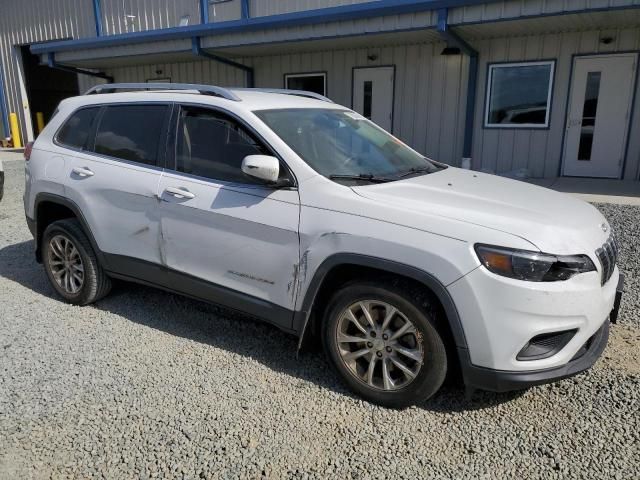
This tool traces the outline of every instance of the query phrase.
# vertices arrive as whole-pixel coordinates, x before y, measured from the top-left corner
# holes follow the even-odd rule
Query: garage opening
[[[45,124],[49,121],[59,102],[64,99],[79,94],[79,90],[77,74],[41,65],[39,56],[33,55],[28,46],[21,46],[21,52],[24,71],[25,85],[30,108],[34,132],[38,132],[36,112],[42,112]]]

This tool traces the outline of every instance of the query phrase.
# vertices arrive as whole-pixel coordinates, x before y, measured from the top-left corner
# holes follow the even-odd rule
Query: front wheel
[[[447,359],[444,343],[435,326],[435,309],[429,299],[420,292],[415,299],[407,290],[392,282],[386,283],[351,283],[335,294],[330,301],[323,325],[323,344],[328,357],[343,379],[352,390],[373,403],[395,408],[402,408],[431,397],[441,386],[447,373]]]

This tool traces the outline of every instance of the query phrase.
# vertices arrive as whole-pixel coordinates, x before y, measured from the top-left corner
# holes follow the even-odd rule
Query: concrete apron
[[[536,179],[527,179],[524,181],[534,184],[562,192],[571,194],[587,202],[616,204],[621,205],[631,205],[640,206],[640,181],[626,180],[603,179],[568,177],[552,177],[554,178]]]

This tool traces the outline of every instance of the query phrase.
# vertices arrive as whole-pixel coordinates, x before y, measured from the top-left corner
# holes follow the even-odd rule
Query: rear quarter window
[[[91,108],[84,108],[77,111],[72,114],[57,133],[56,142],[64,146],[71,147],[77,149],[83,149],[87,147],[88,138],[100,107],[93,107]]]

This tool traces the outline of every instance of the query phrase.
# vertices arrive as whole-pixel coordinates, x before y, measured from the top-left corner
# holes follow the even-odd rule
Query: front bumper
[[[595,363],[605,349],[609,334],[609,320],[607,320],[585,344],[572,360],[563,365],[548,369],[527,371],[506,371],[496,370],[475,366],[469,361],[468,353],[464,348],[459,350],[463,378],[466,388],[502,392],[522,389],[537,385],[553,382],[575,375],[588,369]]]
[[[448,287],[449,291],[458,311],[466,343],[457,345],[468,349],[468,356],[472,365],[498,371],[522,372],[541,371],[563,366],[571,361],[583,346],[600,328],[605,319],[609,318],[614,308],[620,271],[616,268],[609,281],[603,286],[598,272],[583,273],[563,282],[525,282],[495,275],[484,268],[480,267]],[[565,331],[575,331],[569,342],[551,355],[532,359],[518,358],[519,353],[535,336],[550,335]]]

